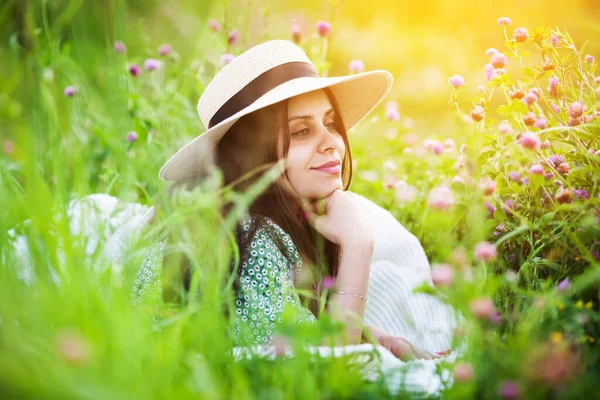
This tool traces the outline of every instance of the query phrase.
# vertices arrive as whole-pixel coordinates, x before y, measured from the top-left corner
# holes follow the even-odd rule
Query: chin
[[[337,182],[332,182],[328,184],[322,185],[317,189],[319,190],[313,190],[313,197],[321,199],[326,197],[336,190],[343,190],[343,185],[341,179]]]

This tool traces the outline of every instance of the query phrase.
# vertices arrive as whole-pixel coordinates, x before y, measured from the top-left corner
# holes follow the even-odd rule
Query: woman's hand
[[[361,247],[366,245],[370,248],[373,244],[373,233],[371,217],[355,195],[350,192],[337,189],[325,198],[313,203],[306,201],[302,204],[303,211],[307,214],[308,222],[311,226],[327,239],[343,247]]]
[[[407,339],[397,336],[395,336],[384,330],[374,326],[367,326],[368,331],[376,343],[384,347],[395,355],[395,356],[404,361],[408,361],[412,359],[426,359],[428,360],[441,358],[450,352],[450,350],[438,353],[429,352],[412,345]]]

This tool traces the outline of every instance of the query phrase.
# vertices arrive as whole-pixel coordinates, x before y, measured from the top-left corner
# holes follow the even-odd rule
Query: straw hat
[[[392,76],[388,71],[380,70],[369,71],[346,76],[332,77],[320,77],[308,57],[300,47],[288,40],[271,40],[255,46],[242,53],[221,69],[205,89],[198,102],[197,110],[203,124],[207,130],[177,151],[159,170],[159,179],[166,181],[173,181],[192,176],[205,174],[214,166],[216,145],[231,126],[244,115],[300,94],[329,87],[336,98],[347,131],[366,116],[384,97],[391,87],[393,80]]]

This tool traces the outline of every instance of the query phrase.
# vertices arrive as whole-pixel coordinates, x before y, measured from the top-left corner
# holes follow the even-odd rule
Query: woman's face
[[[289,99],[288,108],[288,128],[290,136],[290,144],[288,152],[288,164],[287,173],[291,187],[297,194],[305,198],[316,199],[324,198],[338,189],[343,190],[342,173],[342,164],[345,154],[345,144],[341,133],[336,130],[335,125],[336,117],[326,93],[322,90],[302,94]],[[279,158],[283,157],[282,136],[280,135],[278,143],[278,153]],[[330,167],[320,168],[323,164],[334,161],[337,165]]]

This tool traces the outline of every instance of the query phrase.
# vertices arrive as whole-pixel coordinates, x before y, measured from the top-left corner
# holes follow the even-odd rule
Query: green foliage
[[[161,222],[175,225],[191,214],[197,216],[195,226],[181,232],[181,245],[194,261],[194,285],[202,295],[185,305],[131,307],[129,298],[134,276],[156,232],[147,232],[120,264],[105,262],[99,251],[87,258],[84,239],[70,234],[64,208],[69,201],[92,193],[107,193],[125,201],[153,204],[164,191],[155,173],[171,153],[203,131],[195,109],[196,100],[221,66],[219,58],[225,52],[241,54],[252,29],[243,30],[238,46],[226,43],[230,28],[250,25],[249,13],[223,14],[221,33],[198,28],[165,55],[158,55],[159,37],[173,37],[165,19],[183,17],[193,14],[201,25],[227,7],[215,2],[173,5],[173,17],[157,2],[92,2],[66,1],[10,2],[0,8],[0,21],[13,12],[20,18],[2,25],[8,39],[1,50],[0,115],[3,153],[0,157],[0,248],[3,266],[0,279],[0,389],[5,398],[372,398],[391,397],[382,380],[366,383],[345,359],[316,359],[303,351],[301,344],[316,343],[340,330],[325,318],[312,330],[287,321],[281,332],[297,350],[295,358],[255,359],[234,362],[223,309],[232,306],[229,259],[239,257],[229,231],[234,221],[220,221],[216,212],[224,199],[235,201],[239,213],[278,175],[276,168],[246,194],[221,190],[219,175],[205,188],[179,198],[182,207]],[[447,108],[428,112],[432,123],[445,129],[427,137],[417,134],[412,120],[389,121],[382,106],[349,135],[356,167],[351,188],[387,209],[420,240],[433,267],[437,287],[426,291],[449,302],[466,316],[455,337],[456,345],[468,344],[464,360],[474,366],[474,377],[467,382],[457,382],[443,394],[448,398],[496,397],[499,385],[508,380],[518,382],[523,398],[581,398],[597,389],[600,330],[600,197],[600,111],[596,63],[585,62],[585,45],[578,48],[567,31],[536,27],[525,44],[498,37],[497,44],[506,43],[509,62],[520,68],[495,75],[481,92],[465,87],[453,91]],[[336,69],[329,40],[312,33],[301,44],[323,76]],[[30,241],[34,281],[28,284],[17,268],[18,260],[7,232],[12,228]],[[477,122],[461,111],[460,97],[469,89],[472,104],[484,107],[486,117]],[[494,299],[494,315],[479,317],[471,308],[476,299]],[[544,145],[531,150],[521,145],[520,133],[533,131]],[[498,255],[486,261],[474,249],[484,241],[494,245]],[[445,264],[453,270],[452,282],[436,281],[435,272]],[[538,89],[540,96],[528,106],[516,93]],[[586,106],[583,117],[572,117],[569,107],[576,101]],[[524,123],[528,113],[546,121],[546,127]],[[143,70],[148,57],[162,62],[156,71]],[[124,53],[113,51],[114,40],[122,39],[128,47]],[[543,166],[544,175],[529,174],[532,164]],[[500,133],[498,126],[504,119],[514,132]],[[528,62],[533,51],[543,56],[534,66]],[[551,77],[559,80],[556,91],[547,90]],[[128,72],[133,63],[142,69],[138,77]],[[72,84],[77,91],[67,98],[63,90]],[[562,162],[547,161],[553,154],[562,156]],[[552,34],[560,40],[556,47],[549,43]],[[136,140],[127,141],[128,132],[136,132]],[[207,239],[200,246],[193,235]],[[264,26],[259,35],[271,37]]]

